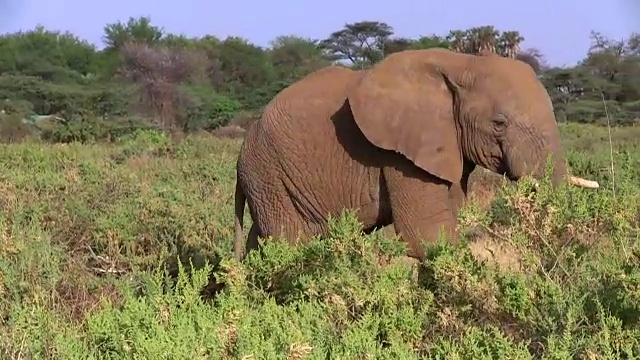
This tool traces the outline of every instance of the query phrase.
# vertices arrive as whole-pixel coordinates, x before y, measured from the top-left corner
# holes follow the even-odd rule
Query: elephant
[[[458,210],[466,197],[469,176],[477,165],[515,181],[527,175],[539,180],[544,173],[546,162],[550,156],[553,165],[552,182],[554,187],[567,179],[574,185],[590,187],[588,180],[569,176],[550,97],[530,66],[518,60],[487,54],[466,54],[436,48],[393,53],[369,69],[355,70],[339,66],[329,66],[313,72],[282,90],[271,99],[261,116],[246,133],[236,164],[234,257],[241,262],[249,251],[258,248],[258,237],[284,237],[292,244],[307,241],[311,236],[328,234],[328,217],[339,215],[345,209],[353,209],[366,234],[377,228],[391,225],[407,247],[407,256],[420,261],[424,259],[423,241],[434,242],[442,231],[454,242],[458,241],[456,226]],[[253,222],[243,247],[243,217],[246,201]]]

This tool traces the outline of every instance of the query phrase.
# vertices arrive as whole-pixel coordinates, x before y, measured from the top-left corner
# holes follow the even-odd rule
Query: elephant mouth
[[[501,160],[497,169],[497,173],[511,181],[517,181],[521,178],[513,174],[513,173],[508,165],[505,161]]]

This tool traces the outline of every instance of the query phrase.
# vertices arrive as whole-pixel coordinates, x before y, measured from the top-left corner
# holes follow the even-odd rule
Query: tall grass
[[[640,253],[638,231],[640,208],[640,128],[613,129],[616,193],[613,197],[607,129],[570,125],[561,128],[572,173],[600,181],[598,191],[566,187],[552,191],[546,182],[533,194],[530,183],[502,184],[501,178],[478,171],[473,175],[471,199],[459,216],[463,241],[454,246],[444,241],[428,246],[428,259],[417,274],[400,258],[404,247],[385,229],[364,237],[351,212],[332,220],[330,237],[294,248],[276,239],[265,244],[263,256],[254,251],[242,265],[231,259],[234,165],[241,141],[197,136],[174,142],[154,132],[141,132],[112,145],[49,145],[33,143],[2,145],[0,162],[0,356],[4,359],[310,359],[421,358],[446,359],[543,358],[628,359],[640,357]]]

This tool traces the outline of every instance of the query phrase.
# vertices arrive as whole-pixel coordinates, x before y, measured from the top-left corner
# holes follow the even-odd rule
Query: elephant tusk
[[[595,189],[599,188],[599,183],[596,181],[587,180],[579,177],[572,176],[568,176],[568,182],[572,185],[585,188]],[[539,187],[539,183],[536,179],[533,182],[534,187],[537,188]]]
[[[596,181],[587,180],[585,179],[573,176],[568,176],[568,182],[573,185],[581,187],[595,189],[599,188],[599,183]]]

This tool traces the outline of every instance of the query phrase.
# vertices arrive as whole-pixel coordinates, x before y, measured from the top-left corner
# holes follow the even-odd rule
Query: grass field
[[[268,243],[261,259],[255,252],[241,265],[231,260],[234,166],[241,141],[193,135],[176,143],[156,133],[142,133],[113,145],[71,145],[21,144],[3,145],[0,155],[0,353],[1,359],[411,359],[423,357],[437,359],[630,359],[640,357],[640,249],[638,239],[640,216],[640,128],[612,129],[615,171],[612,176],[607,128],[572,125],[561,127],[572,173],[601,182],[598,191],[565,187],[553,192],[545,184],[532,196],[528,182],[503,185],[501,178],[478,171],[473,175],[472,198],[459,217],[465,241],[456,247],[442,242],[429,247],[429,258],[418,279],[398,256],[404,250],[387,229],[363,238],[349,213],[332,222],[332,235],[296,249],[276,241]],[[219,293],[220,281],[227,285]]]

